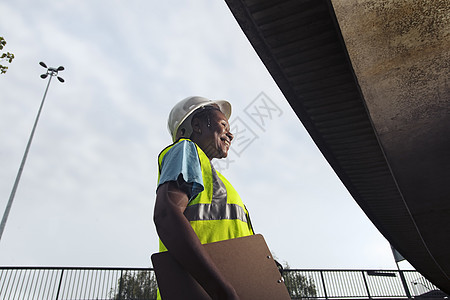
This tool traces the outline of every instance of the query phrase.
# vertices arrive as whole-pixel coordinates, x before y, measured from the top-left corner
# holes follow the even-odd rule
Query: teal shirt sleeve
[[[158,187],[166,182],[173,181],[177,182],[178,186],[188,195],[189,200],[194,199],[200,192],[204,190],[200,161],[195,144],[191,141],[185,140],[174,145],[164,156],[161,165],[161,172]]]

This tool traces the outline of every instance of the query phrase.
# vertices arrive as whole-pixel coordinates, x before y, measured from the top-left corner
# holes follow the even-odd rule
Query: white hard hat
[[[172,109],[169,115],[168,122],[168,129],[173,141],[174,142],[181,137],[190,137],[192,132],[191,121],[194,111],[202,107],[209,106],[217,105],[226,118],[229,119],[231,112],[231,104],[224,100],[217,100],[213,101],[203,97],[196,96],[192,96],[184,99],[177,103]],[[184,128],[184,132],[180,130]]]

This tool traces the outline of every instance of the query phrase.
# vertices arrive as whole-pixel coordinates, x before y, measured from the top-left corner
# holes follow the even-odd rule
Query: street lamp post
[[[58,76],[58,72],[64,70],[64,66],[60,66],[57,68],[47,67],[44,62],[38,63],[43,67],[47,69],[47,72],[39,76],[43,79],[49,78],[36,118],[24,153],[13,187],[12,191],[9,198],[0,226],[0,241],[6,224],[6,223],[15,195],[22,173],[28,154],[34,134],[37,125],[44,103],[51,80],[53,76],[56,76],[59,81],[63,83],[64,79]]]

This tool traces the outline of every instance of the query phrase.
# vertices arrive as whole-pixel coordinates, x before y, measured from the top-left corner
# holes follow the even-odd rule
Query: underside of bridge
[[[225,0],[252,45],[314,141],[360,207],[383,235],[417,270],[446,293],[450,293],[450,92],[449,86],[450,42],[450,2],[445,0],[422,1],[392,0]]]

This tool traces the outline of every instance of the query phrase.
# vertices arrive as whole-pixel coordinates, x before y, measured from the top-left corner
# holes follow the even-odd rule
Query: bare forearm
[[[175,259],[197,280],[213,299],[237,299],[232,288],[217,268],[201,244],[196,234],[183,213],[187,199],[181,200],[167,199],[171,197],[180,197],[180,194],[173,192],[169,185],[159,187],[155,208],[155,215],[154,219],[158,234],[164,244]]]

